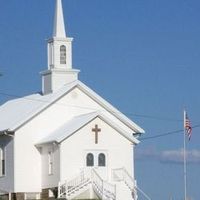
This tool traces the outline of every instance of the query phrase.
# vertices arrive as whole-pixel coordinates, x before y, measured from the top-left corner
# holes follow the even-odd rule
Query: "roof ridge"
[[[10,121],[3,120],[0,127],[0,131],[1,129],[3,130],[8,129],[12,131],[15,131],[21,127],[40,113],[42,112],[60,99],[67,94],[72,90],[77,87],[78,88],[92,99],[103,108],[101,109],[106,111],[115,117],[125,125],[135,132],[136,133],[144,133],[144,130],[127,117],[121,112],[107,101],[79,80],[75,80],[77,81],[73,81],[70,83],[65,85],[58,91],[54,93],[46,95],[41,95],[37,92],[38,98],[34,100],[40,102],[41,103],[39,103],[23,101],[19,99],[14,102],[9,102],[11,103],[7,105],[3,104],[0,110],[2,113],[0,114],[4,114],[8,115],[13,116],[13,108],[18,103],[18,105],[22,107],[17,108],[19,113],[19,109],[21,109],[20,113],[21,112],[25,114],[23,115],[17,115],[13,117],[18,119],[14,124],[11,119]],[[85,113],[85,115],[94,114],[102,115],[102,111],[97,109],[93,112],[91,112]],[[33,105],[34,106],[30,111],[30,107]],[[30,97],[32,95],[30,95],[26,97]],[[28,98],[27,99],[24,98],[26,101]]]

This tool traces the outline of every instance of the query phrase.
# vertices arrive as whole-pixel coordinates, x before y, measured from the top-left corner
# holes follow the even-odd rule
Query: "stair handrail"
[[[130,190],[133,190],[135,186],[135,180],[133,178],[125,168],[120,168],[116,169],[113,169],[113,179],[116,181],[124,181],[126,183]]]
[[[105,199],[114,200],[116,199],[116,185],[114,184],[112,184],[106,181],[104,181],[103,193],[105,198]]]
[[[64,197],[62,196],[66,194],[66,190],[67,186],[66,185],[66,181],[60,181],[58,185],[58,198]]]
[[[115,200],[116,198],[116,185],[110,183],[102,179],[95,169],[90,169],[92,170],[84,170],[77,176],[71,180],[69,181],[60,181],[58,187],[58,198],[66,197],[69,196],[76,191],[78,191],[83,185],[91,183],[93,188],[99,197],[104,200]]]
[[[113,180],[116,181],[124,181],[124,182],[130,190],[131,190],[132,194],[134,200],[137,199],[136,181],[134,179],[124,167],[123,168],[113,169],[113,174],[112,172]]]
[[[91,178],[91,174],[90,171],[88,171],[84,170],[80,172],[78,176],[75,177],[69,181],[63,181],[59,182],[58,191],[58,197],[60,198],[64,196],[64,195],[68,196],[76,190],[82,187],[82,185],[86,183],[87,181],[89,182]]]
[[[103,193],[103,180],[99,175],[94,169],[91,170],[92,174],[91,172],[92,185],[95,190],[100,197],[102,197]]]
[[[81,171],[79,175],[73,179],[67,182],[66,185],[67,183],[66,188],[67,188],[66,192],[66,195],[69,195],[80,188],[87,182],[89,182],[91,179],[91,172],[87,170],[88,171],[84,170],[82,171]]]
[[[97,173],[95,169],[93,169],[92,172],[92,184],[94,189],[99,196],[104,200],[108,199],[111,200],[115,200],[116,198],[116,187],[115,185],[108,182],[102,179],[98,173]]]

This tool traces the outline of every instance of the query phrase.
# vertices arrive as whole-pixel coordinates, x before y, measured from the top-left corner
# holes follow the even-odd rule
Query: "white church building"
[[[42,82],[42,92],[16,99],[11,100],[0,106],[0,193],[4,198],[16,200],[33,199],[49,199],[53,198],[72,199],[90,199],[113,200],[137,200],[136,182],[134,172],[134,148],[139,142],[137,138],[140,133],[141,135],[145,131],[84,84],[78,78],[79,70],[73,69],[72,60],[72,44],[73,38],[66,36],[63,13],[62,0],[56,0],[55,18],[53,36],[48,41],[48,66],[46,70],[41,72]]]

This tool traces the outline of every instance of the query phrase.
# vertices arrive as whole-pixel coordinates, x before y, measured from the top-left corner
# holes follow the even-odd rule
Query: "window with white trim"
[[[0,176],[4,176],[5,174],[5,148],[2,148],[1,146],[0,151]]]
[[[92,153],[88,153],[86,157],[86,166],[90,167],[94,166],[94,155]]]
[[[51,175],[53,174],[53,153],[54,152],[50,151],[48,153],[48,174]]]
[[[99,150],[94,150],[88,151],[88,149],[85,155],[85,162],[87,167],[106,167],[107,159],[107,153],[105,151]]]
[[[106,157],[104,153],[100,153],[98,156],[98,166],[103,167],[107,166],[106,165]]]

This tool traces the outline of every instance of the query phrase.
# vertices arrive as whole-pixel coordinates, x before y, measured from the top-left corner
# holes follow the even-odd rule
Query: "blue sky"
[[[171,1],[155,0],[64,0],[65,21],[67,28],[67,35],[74,37],[73,52],[73,63],[74,67],[81,70],[80,79],[81,80],[114,105],[145,129],[146,133],[140,139],[183,129],[183,108],[186,107],[193,126],[200,124],[200,95],[199,91],[200,79],[200,28],[199,24],[200,18],[200,2],[196,0],[175,0]],[[12,98],[1,93],[23,96],[41,90],[41,79],[38,73],[46,68],[46,39],[52,36],[54,5],[54,0],[21,0],[17,1],[3,0],[0,7],[0,71],[3,75],[0,79],[0,103]],[[176,200],[183,200],[183,166],[180,160],[183,143],[183,136],[180,132],[163,137],[142,140],[136,149],[136,176],[140,187],[154,200],[168,200],[171,195]],[[191,142],[187,142],[188,156],[188,195],[191,200],[199,200],[200,196],[199,188],[200,182],[200,147],[199,143],[200,137],[200,128],[196,126],[193,130]]]

